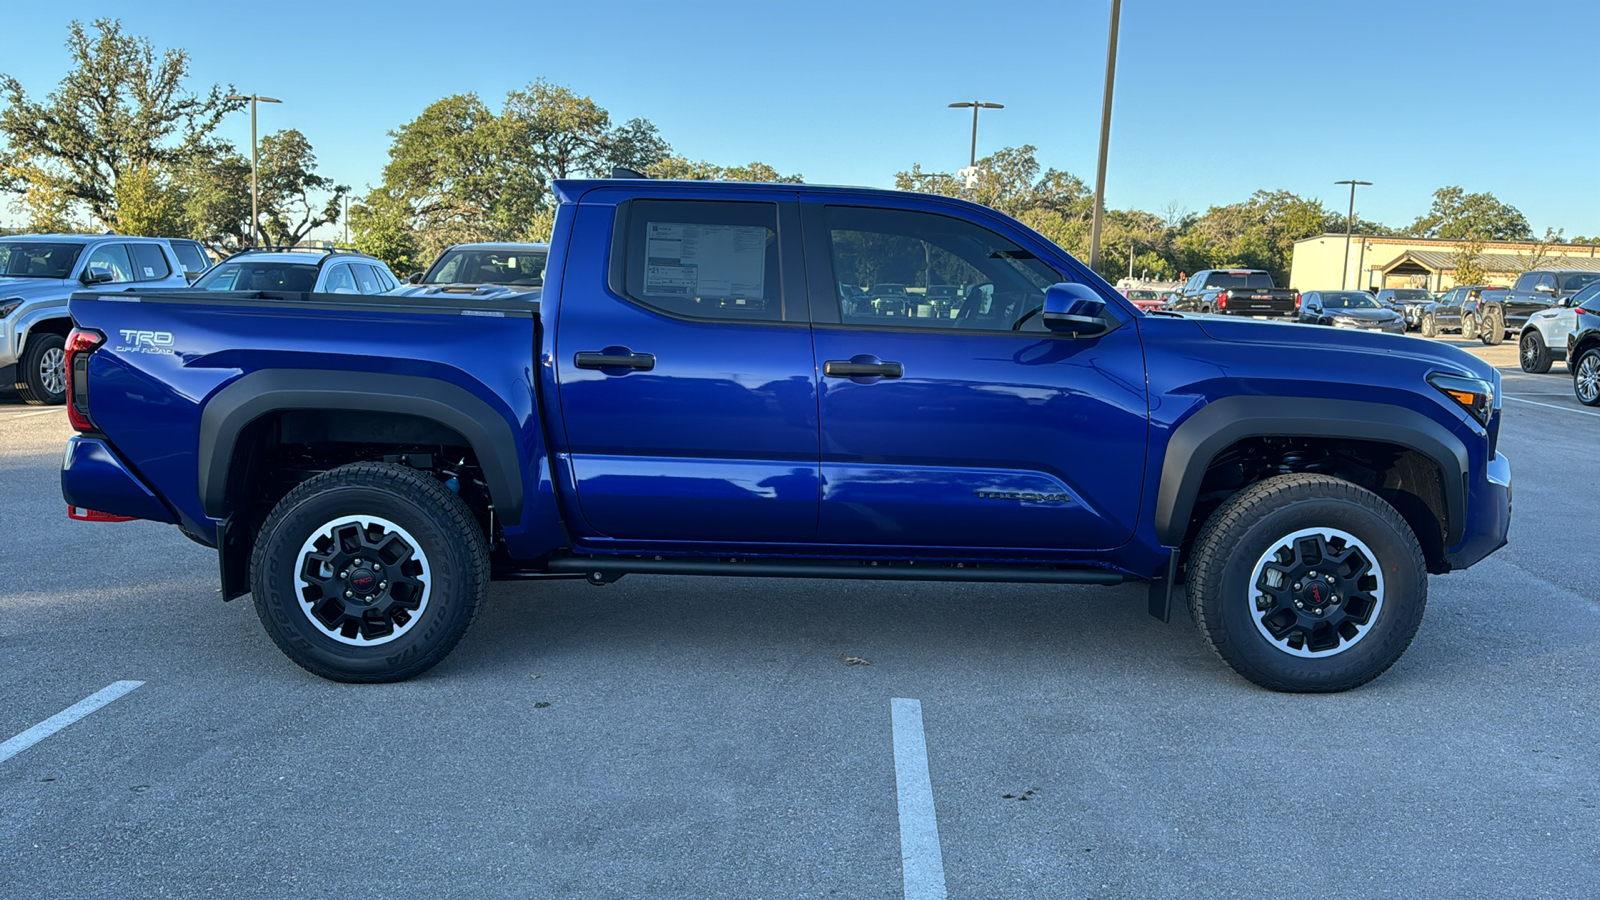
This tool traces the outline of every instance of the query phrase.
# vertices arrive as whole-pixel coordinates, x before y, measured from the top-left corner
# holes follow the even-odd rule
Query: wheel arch
[[[475,455],[501,522],[511,526],[521,521],[524,495],[518,440],[508,421],[482,400],[459,386],[433,378],[365,372],[305,370],[261,370],[241,377],[216,393],[206,404],[201,415],[198,452],[199,499],[206,516],[223,520],[231,514],[230,492],[241,439],[254,424],[277,413],[322,412],[379,413],[402,417],[409,423],[428,423],[460,437]]]
[[[1464,444],[1440,424],[1413,410],[1377,403],[1316,398],[1248,397],[1230,397],[1210,403],[1175,429],[1167,444],[1158,488],[1154,522],[1158,538],[1165,546],[1178,547],[1192,536],[1191,521],[1201,494],[1201,487],[1214,462],[1232,448],[1256,439],[1277,438],[1320,440],[1386,446],[1396,450],[1396,469],[1404,477],[1404,460],[1419,460],[1436,470],[1440,495],[1430,504],[1427,492],[1413,492],[1421,502],[1400,512],[1409,520],[1431,557],[1460,542],[1465,526],[1467,496],[1463,474],[1470,469]],[[1443,522],[1435,522],[1436,546],[1418,526],[1418,517],[1441,515]]]

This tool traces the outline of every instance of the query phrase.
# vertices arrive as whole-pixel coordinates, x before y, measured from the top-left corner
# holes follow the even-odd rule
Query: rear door
[[[825,193],[803,197],[820,396],[822,498],[818,540],[833,544],[907,548],[911,553],[937,548],[999,556],[1038,556],[1041,551],[1106,549],[1126,542],[1134,530],[1144,471],[1148,411],[1142,348],[1134,319],[1108,298],[1108,310],[1122,318],[1122,326],[1101,337],[1077,340],[1046,331],[1038,314],[1048,285],[1074,278],[1036,256],[1028,236],[1012,233],[999,219],[987,225],[913,205],[869,208],[830,204]],[[862,308],[843,303],[831,284],[907,284],[907,301],[902,307]],[[927,297],[926,288],[938,284],[961,286],[960,301],[949,305]]]
[[[816,384],[793,191],[751,189],[729,202],[726,191],[699,193],[674,188],[643,198],[604,188],[589,192],[577,208],[559,292],[554,354],[564,445],[557,450],[577,499],[583,540],[660,547],[794,544],[812,541],[817,531],[818,463]]]

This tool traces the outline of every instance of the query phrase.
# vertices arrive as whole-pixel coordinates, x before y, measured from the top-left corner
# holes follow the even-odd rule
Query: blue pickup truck
[[[1510,465],[1495,447],[1501,419],[1497,370],[1454,348],[1389,335],[1138,310],[1077,260],[1018,222],[963,200],[869,189],[611,179],[555,183],[559,206],[542,290],[520,295],[395,297],[189,292],[75,295],[68,356],[71,438],[61,479],[70,514],[85,520],[130,517],[170,523],[218,552],[223,597],[251,594],[262,622],[282,651],[311,672],[338,681],[394,681],[424,672],[453,649],[496,579],[582,578],[601,585],[634,573],[1070,584],[1148,583],[1149,610],[1164,621],[1181,595],[1210,646],[1242,676],[1272,690],[1346,690],[1382,674],[1408,646],[1423,616],[1429,575],[1470,566],[1505,544],[1510,512]],[[904,284],[903,304],[846,303],[838,284]]]

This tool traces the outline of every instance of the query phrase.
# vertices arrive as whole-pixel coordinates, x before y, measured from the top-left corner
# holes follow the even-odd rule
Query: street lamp
[[[258,202],[258,168],[257,145],[257,104],[261,102],[272,103],[282,103],[278,99],[256,95],[245,95],[231,94],[223,98],[229,100],[251,101],[252,181],[252,228],[251,235],[252,247],[260,242]]]
[[[1094,210],[1092,219],[1089,267],[1096,271],[1098,266],[1104,202],[1103,198],[1112,106],[1113,90],[1120,12],[1120,0],[1113,0],[1111,14],[1100,139]]]
[[[1356,180],[1341,180],[1334,183],[1340,185],[1350,184],[1350,200],[1349,211],[1347,215],[1347,236],[1343,267],[1341,275],[1341,290],[1346,289],[1348,274],[1348,259],[1353,228],[1353,211],[1356,186],[1369,186],[1373,183]]]
[[[994,109],[1004,109],[1004,104],[974,101],[969,102],[960,102],[947,104],[949,108],[972,108],[973,112],[972,139],[968,175],[968,186],[971,187],[976,174],[976,141],[979,110],[983,108]]]

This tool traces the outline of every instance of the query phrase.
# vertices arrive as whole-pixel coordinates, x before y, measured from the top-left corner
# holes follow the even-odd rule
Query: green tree
[[[260,141],[258,156],[258,189],[261,218],[260,232],[270,244],[295,245],[313,229],[339,221],[342,201],[351,189],[316,173],[316,159],[309,142],[299,130],[289,129],[266,136]],[[318,194],[327,194],[322,199],[314,198]]]
[[[1481,258],[1485,243],[1483,239],[1475,235],[1469,235],[1454,246],[1451,256],[1453,271],[1452,276],[1456,285],[1470,285],[1486,283],[1488,272]]]
[[[117,218],[114,229],[120,234],[156,237],[172,237],[184,234],[184,202],[179,192],[172,186],[170,177],[158,166],[150,165],[125,171],[116,183],[114,197]]]
[[[1459,240],[1471,238],[1490,241],[1501,240],[1521,240],[1531,238],[1532,232],[1525,218],[1516,208],[1501,202],[1489,193],[1467,193],[1457,186],[1449,186],[1435,190],[1430,211],[1419,218],[1407,229],[1411,236]]]
[[[177,169],[209,137],[225,114],[241,108],[240,102],[222,99],[233,89],[213,85],[203,96],[188,92],[184,86],[189,70],[189,56],[182,50],[164,50],[158,57],[149,40],[124,34],[119,19],[97,19],[89,32],[78,20],[70,23],[67,44],[73,67],[43,102],[32,101],[16,77],[0,74],[0,90],[7,104],[0,114],[0,132],[9,147],[0,159],[0,190],[25,196],[37,188],[29,176],[43,172],[73,205],[81,204],[96,221],[112,227],[118,223],[117,187],[127,173]],[[32,208],[48,208],[55,200],[24,201]]]

